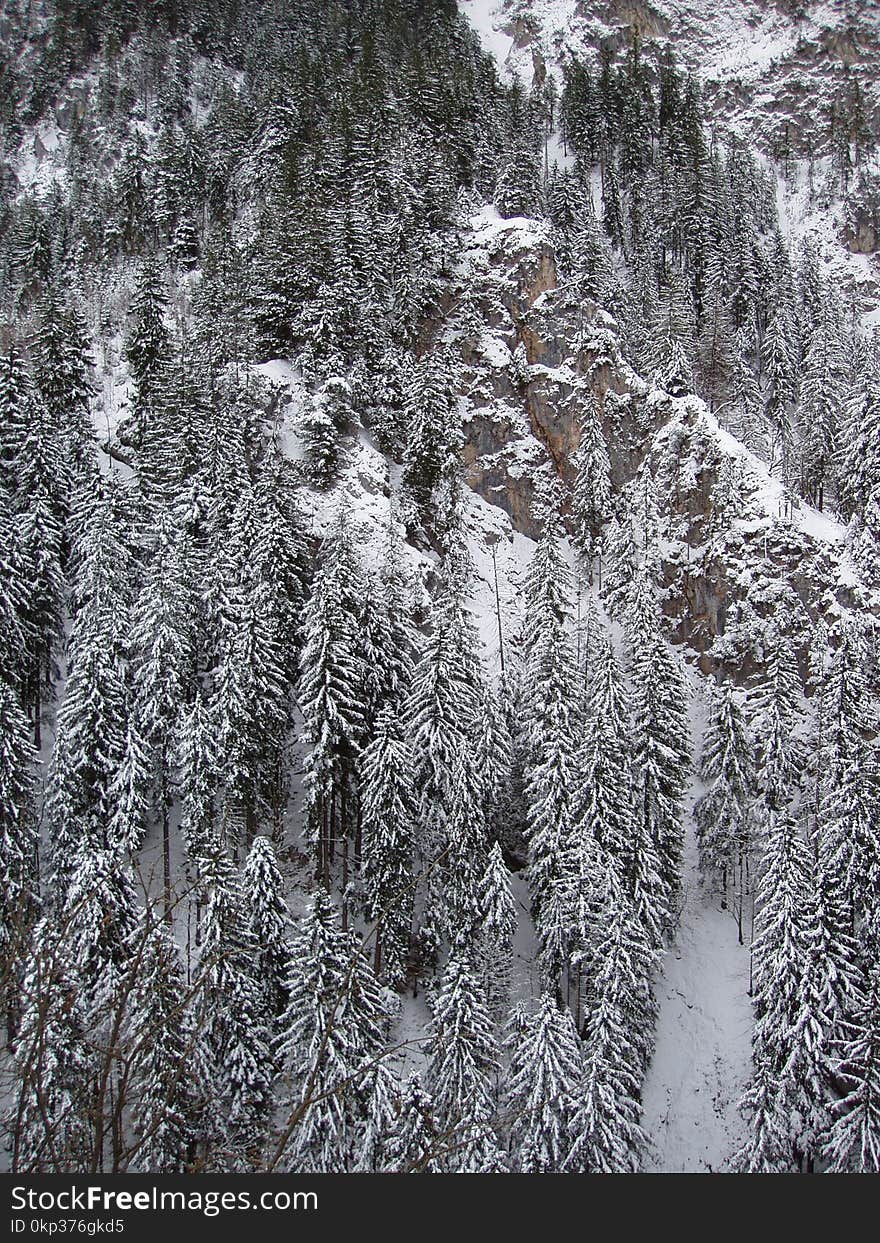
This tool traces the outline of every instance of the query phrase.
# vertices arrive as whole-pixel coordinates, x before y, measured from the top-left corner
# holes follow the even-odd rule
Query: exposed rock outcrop
[[[820,618],[831,631],[842,612],[852,607],[880,612],[876,596],[859,578],[846,555],[843,528],[804,506],[796,508],[764,466],[721,430],[703,402],[694,397],[676,398],[648,385],[624,360],[614,320],[591,300],[579,301],[559,282],[552,244],[543,227],[520,219],[502,220],[485,214],[475,218],[468,247],[467,280],[483,329],[467,353],[464,380],[466,419],[465,465],[468,482],[484,499],[506,511],[516,529],[533,538],[540,533],[531,508],[540,474],[553,473],[569,488],[574,484],[574,457],[579,441],[578,414],[587,399],[597,401],[609,454],[614,492],[619,507],[632,481],[647,479],[657,498],[664,606],[674,640],[692,651],[704,673],[724,671],[740,681],[759,675],[765,665],[775,619],[783,609],[805,673],[813,628]],[[744,518],[727,519],[721,497],[723,476],[736,476]]]

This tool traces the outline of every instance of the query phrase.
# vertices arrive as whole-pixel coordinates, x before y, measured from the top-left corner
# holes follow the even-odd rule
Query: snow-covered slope
[[[819,118],[820,110],[841,83],[857,79],[866,91],[869,114],[880,106],[877,78],[880,65],[880,11],[875,4],[844,0],[734,0],[720,5],[710,0],[461,0],[461,6],[504,71],[530,80],[536,57],[553,69],[572,57],[595,65],[602,47],[614,52],[628,47],[635,35],[643,46],[670,44],[678,61],[698,76],[716,113],[735,128],[759,135],[787,122],[803,127],[809,118]],[[809,87],[817,82],[822,86],[818,93]]]
[[[771,164],[772,174],[779,177],[779,219],[787,240],[812,239],[825,264],[846,284],[860,289],[868,324],[876,322],[880,288],[873,224],[867,238],[859,236],[859,197],[845,201],[834,188],[830,172],[831,118],[851,110],[855,91],[868,133],[880,124],[880,5],[846,0],[815,2],[736,0],[721,5],[705,0],[476,0],[461,0],[461,6],[505,77],[517,76],[527,85],[548,71],[561,83],[564,66],[574,60],[596,69],[603,50],[623,56],[636,38],[647,62],[667,50],[696,77],[720,136],[736,133],[785,163],[785,173]],[[870,148],[862,154],[861,177],[870,182],[877,177],[880,164]],[[548,153],[550,162],[562,154],[556,143]]]
[[[721,129],[743,133],[764,146],[766,169],[778,182],[777,204],[782,231],[792,248],[809,238],[829,278],[860,290],[867,324],[879,315],[876,261],[845,246],[846,205],[838,196],[816,193],[816,184],[828,171],[828,161],[792,161],[786,176],[769,155],[785,117],[817,118],[849,70],[867,81],[873,108],[880,41],[880,17],[843,4],[786,6],[739,2],[719,6],[703,0],[669,0],[665,3],[571,0],[461,0],[461,6],[504,75],[518,75],[527,85],[547,72],[557,74],[571,57],[595,66],[602,46],[619,52],[636,31],[644,44],[669,45],[699,78]],[[751,1073],[752,1010],[749,997],[751,913],[747,908],[741,944],[736,917],[707,886],[699,870],[693,824],[688,826],[684,898],[679,929],[656,985],[659,1013],[656,1048],[644,1087],[644,1123],[652,1144],[646,1167],[658,1171],[720,1171],[746,1136],[739,1104]],[[876,611],[880,602],[864,589],[847,553],[844,526],[803,503],[790,512],[780,482],[694,397],[671,402],[630,375],[625,382],[652,413],[644,417],[657,428],[646,458],[661,460],[673,438],[690,450],[694,478],[714,453],[738,464],[750,481],[749,512],[722,553],[729,587],[747,604],[764,571],[768,548],[778,537],[796,542],[799,581],[791,595],[792,602],[815,572],[830,623],[846,599]],[[484,211],[469,240],[478,261],[526,243],[538,251],[545,240],[538,228],[521,221],[497,221]],[[502,459],[506,462],[508,507],[512,472],[533,470],[537,459],[534,420],[512,447],[507,432],[493,456],[478,458],[470,474],[477,486],[497,478]],[[532,365],[531,386],[575,385],[588,368],[574,348],[554,369]],[[693,666],[689,671],[694,751],[698,754],[705,713],[703,680]],[[483,342],[484,367],[505,367],[510,341],[496,319],[492,343]],[[497,386],[494,394],[474,403],[482,428],[506,417],[506,403]],[[669,564],[684,553],[688,575],[700,549],[668,547]],[[786,579],[780,561],[769,572],[778,586]],[[531,314],[555,304],[551,289]],[[696,779],[691,792],[692,802],[703,790]],[[562,149],[554,138],[550,159]]]

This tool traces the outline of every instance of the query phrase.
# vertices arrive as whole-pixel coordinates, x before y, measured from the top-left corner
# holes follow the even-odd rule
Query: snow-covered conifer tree
[[[554,996],[548,992],[541,996],[537,1010],[532,1014],[514,1018],[508,1038],[510,1063],[505,1080],[504,1102],[510,1121],[511,1152],[514,1168],[523,1173],[559,1173],[563,1168],[575,1134],[575,1123],[580,1107],[579,1096],[582,1074],[582,1050],[570,1011],[559,1006]]]
[[[441,978],[435,1001],[428,1050],[429,1063],[426,1085],[434,1100],[434,1115],[438,1138],[438,1166],[443,1172],[460,1173],[501,1172],[504,1168],[504,1159],[495,1127],[495,1079],[498,1068],[498,1052],[479,985],[463,944],[454,948]]]

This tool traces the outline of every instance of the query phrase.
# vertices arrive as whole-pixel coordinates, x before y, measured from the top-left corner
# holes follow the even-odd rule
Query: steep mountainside
[[[878,16],[868,5],[447,0],[186,0],[157,4],[40,0],[5,5],[0,25],[0,861],[9,880],[0,903],[9,1164],[17,1171],[551,1172],[878,1170],[880,1138],[880,761],[880,384],[877,159]]]
[[[787,147],[793,155],[820,153],[831,143],[831,110],[845,111],[854,93],[861,97],[859,121],[868,135],[875,129],[880,101],[880,14],[876,5],[855,0],[737,0],[719,7],[706,0],[597,0],[463,0],[462,6],[506,70],[525,76],[575,59],[596,66],[603,53],[621,54],[638,38],[645,54],[672,46],[680,63],[699,78],[713,116],[722,124],[765,145],[777,155]]]

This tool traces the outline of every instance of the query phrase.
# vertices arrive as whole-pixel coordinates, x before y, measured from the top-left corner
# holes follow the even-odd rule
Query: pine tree
[[[16,349],[12,347],[4,357],[0,366],[0,479],[11,492],[15,490],[16,479],[15,464],[24,444],[33,408],[29,401],[29,380]]]
[[[339,462],[339,440],[342,429],[334,417],[339,407],[331,394],[322,391],[313,398],[306,397],[298,421],[298,429],[307,453],[307,466],[310,478],[316,487],[325,490],[331,486],[337,474]]]
[[[389,1137],[386,1158],[386,1168],[389,1173],[441,1173],[439,1155],[443,1147],[437,1134],[434,1118],[433,1101],[422,1085],[419,1075],[413,1072],[404,1085],[400,1107],[392,1133]]]
[[[750,1116],[749,1134],[745,1143],[734,1156],[730,1163],[735,1172],[758,1174],[790,1172],[794,1169],[789,1121],[783,1096],[768,1058],[756,1055],[753,1076],[741,1106]]]
[[[101,844],[111,821],[113,780],[123,758],[125,743],[125,692],[123,664],[110,645],[91,604],[80,611],[70,637],[68,673],[65,697],[59,710],[56,743],[52,760],[50,800],[53,829],[53,861],[59,875],[68,869],[74,844],[80,838]]]
[[[606,906],[596,943],[584,1031],[583,1076],[579,1086],[577,1107],[572,1126],[573,1142],[565,1161],[565,1170],[572,1172],[613,1173],[636,1172],[647,1141],[640,1125],[640,1100],[641,1084],[651,1045],[654,1011],[648,980],[655,958],[625,893],[609,867],[605,881]]]
[[[139,723],[129,714],[121,760],[111,783],[110,791],[113,809],[107,831],[108,847],[122,856],[136,856],[144,841],[153,800],[154,757],[142,735]]]
[[[54,920],[45,918],[36,927],[22,986],[21,1021],[14,1049],[18,1075],[18,1093],[13,1139],[13,1170],[17,1172],[86,1173],[91,1168],[93,1147],[91,1086],[95,1060],[88,1043],[88,1021],[76,966],[70,948]]]
[[[656,603],[644,578],[637,579],[630,624],[630,659],[633,699],[636,828],[633,839],[635,846],[627,865],[633,886],[641,889],[640,899],[658,930],[675,917],[681,885],[680,869],[684,835],[683,802],[690,766],[690,732],[686,713],[685,690],[681,670],[660,633]],[[656,868],[648,856],[652,845],[657,854]]]
[[[392,1150],[394,1128],[400,1106],[398,1080],[383,1061],[376,1061],[367,1074],[365,1092],[367,1096],[366,1119],[357,1147],[359,1152],[356,1164],[356,1172],[369,1173],[381,1173],[386,1171],[389,1154]]]
[[[767,680],[758,702],[758,750],[759,768],[764,800],[775,809],[785,807],[798,779],[800,764],[800,747],[796,731],[800,715],[799,711],[801,690],[798,671],[791,645],[782,635],[777,635],[767,668]]]
[[[77,968],[87,1013],[93,1029],[114,1024],[113,1014],[121,992],[127,985],[134,951],[137,922],[137,903],[132,872],[106,849],[85,846],[79,850],[64,897],[64,904],[60,913],[66,939]]]
[[[401,559],[400,536],[393,514],[386,531],[382,565],[377,575],[367,575],[358,620],[361,659],[363,664],[366,735],[372,736],[379,716],[385,708],[401,712],[411,688],[414,660],[415,640],[406,593],[406,582]]]
[[[483,810],[487,826],[493,835],[502,840],[509,840],[516,812],[513,788],[513,746],[506,708],[506,686],[503,681],[497,688],[487,683],[484,691],[477,744],[477,768],[481,777]]]
[[[801,457],[801,489],[806,498],[822,510],[826,486],[830,480],[837,451],[837,411],[840,397],[832,370],[831,350],[825,332],[820,329],[815,332],[804,360],[800,390],[799,417],[803,430]]]
[[[835,651],[818,697],[817,726],[819,733],[817,800],[818,855],[821,875],[824,881],[826,913],[835,928],[834,939],[850,939],[860,927],[870,926],[880,868],[880,836],[877,831],[875,811],[878,789],[878,767],[874,748],[865,741],[865,734],[874,728],[874,710],[864,675],[870,659],[863,635],[847,626]]]
[[[213,836],[215,791],[217,782],[218,759],[211,717],[201,696],[197,695],[190,708],[183,711],[176,732],[176,758],[178,766],[178,781],[181,797],[181,831],[188,858],[204,874]]]
[[[611,512],[611,482],[609,458],[595,400],[590,394],[579,415],[579,442],[574,461],[576,473],[572,504],[577,545],[589,569],[589,574],[592,582],[592,566],[600,533]]]
[[[198,1017],[199,1045],[198,1056],[202,1059],[220,1107],[214,1123],[213,1143],[207,1159],[219,1168],[237,1171],[252,1169],[261,1162],[270,1116],[273,1067],[269,1027],[257,976],[255,947],[247,928],[240,887],[227,856],[218,848],[210,862],[210,890],[204,917],[198,973],[199,1006]]]
[[[131,307],[131,327],[126,346],[126,352],[134,386],[129,438],[137,450],[141,448],[151,420],[156,417],[162,398],[162,388],[169,359],[171,340],[165,321],[166,307],[166,296],[158,270],[152,263],[145,263],[141,270],[137,289]]]
[[[39,324],[34,343],[34,364],[36,387],[45,405],[50,419],[65,449],[65,457],[72,466],[81,469],[91,464],[94,438],[89,413],[91,390],[90,371],[92,364],[85,328],[78,314],[63,303],[56,290],[50,289],[41,301],[39,312]]]
[[[868,986],[861,1004],[854,1011],[837,1044],[837,1077],[843,1088],[843,1096],[832,1105],[833,1119],[824,1152],[830,1172],[880,1173],[880,974],[875,963],[870,970]]]
[[[629,598],[640,571],[641,561],[636,541],[632,515],[627,511],[611,520],[604,540],[605,560],[602,587],[602,595],[611,616],[622,616],[629,609]]]
[[[461,433],[457,409],[457,384],[456,367],[451,354],[443,350],[423,355],[411,376],[405,399],[405,420],[408,430],[404,480],[419,506],[426,507],[442,477],[452,469],[460,449]]]
[[[494,202],[500,214],[506,217],[540,215],[541,201],[541,191],[539,165],[534,153],[525,143],[521,143],[506,154],[495,189]]]
[[[69,637],[66,692],[57,714],[56,741],[51,763],[47,804],[50,815],[52,860],[58,879],[61,883],[74,863],[76,848],[82,839],[104,844],[114,813],[114,781],[124,755],[126,736],[126,659],[129,641],[128,622],[132,588],[136,575],[131,553],[124,536],[130,525],[124,495],[112,479],[96,480],[81,489],[72,510],[73,546],[71,552],[73,576],[72,603],[75,614]]]
[[[577,755],[577,768],[581,780],[577,819],[583,833],[590,836],[602,850],[622,868],[627,857],[628,843],[631,837],[632,803],[629,751],[632,730],[629,698],[609,637],[602,632],[592,640],[593,655],[588,690],[583,739]]]
[[[187,696],[193,661],[193,605],[183,558],[179,548],[178,537],[168,516],[161,515],[153,553],[140,593],[132,610],[132,639],[136,655],[134,665],[135,692],[134,713],[137,731],[147,752],[156,787],[162,824],[164,881],[166,909],[171,907],[171,858],[170,831],[172,738],[179,714]],[[131,745],[133,728],[129,726],[129,741]]]
[[[475,745],[479,724],[482,678],[475,625],[463,602],[463,569],[454,548],[446,553],[441,586],[431,612],[431,628],[416,663],[407,714],[411,753],[414,757],[413,788],[419,792],[417,849],[426,869],[428,890],[421,939],[429,950],[452,925],[460,932],[464,923],[477,918],[477,886],[488,846],[481,804],[481,786],[475,765]]]
[[[351,531],[341,512],[334,529],[327,539],[302,621],[301,669],[298,696],[304,722],[303,737],[311,748],[307,762],[306,781],[311,837],[316,848],[318,871],[328,879],[337,841],[346,838],[350,828],[352,793],[351,784],[364,726],[359,690],[363,672],[358,646],[356,624],[356,598],[360,576],[354,554]]]
[[[196,1037],[189,1009],[186,984],[178,952],[166,928],[158,926],[140,932],[143,938],[131,1013],[127,1019],[132,1050],[130,1101],[132,1122],[138,1141],[134,1163],[142,1172],[183,1173],[192,1159],[198,1131],[199,1083],[191,1070],[196,1060]]]
[[[766,853],[758,891],[756,933],[753,945],[755,989],[755,1020],[754,1043],[756,1063],[764,1059],[775,1080],[781,1107],[786,1115],[790,1149],[800,1161],[813,1159],[818,1133],[825,1118],[823,1059],[826,1053],[815,967],[817,942],[816,904],[809,854],[801,834],[789,815],[767,808]]]
[[[766,415],[770,436],[771,465],[777,464],[784,482],[788,483],[790,479],[793,432],[791,421],[790,407],[795,395],[794,366],[791,355],[791,347],[783,308],[777,307],[769,319],[763,343],[764,365],[769,387],[766,409]]]

